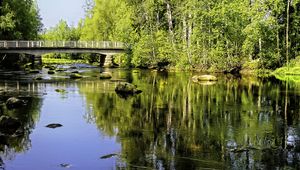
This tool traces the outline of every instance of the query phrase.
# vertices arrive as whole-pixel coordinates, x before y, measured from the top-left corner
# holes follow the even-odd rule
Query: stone
[[[72,73],[70,76],[71,79],[78,79],[83,77],[83,76],[77,73]]]
[[[29,73],[36,74],[40,73],[40,71],[38,70],[30,70]]]
[[[26,105],[26,102],[23,100],[19,99],[15,97],[13,97],[9,98],[6,102],[6,107],[9,109],[13,109],[20,108]]]
[[[39,76],[34,79],[36,80],[42,80],[44,79],[40,76]]]
[[[66,90],[64,89],[56,89],[54,90],[58,93],[66,93]]]
[[[57,123],[54,123],[46,125],[47,128],[54,128],[52,129],[64,126],[62,125]]]
[[[3,134],[7,135],[11,135],[17,132],[17,131],[21,126],[21,122],[14,118],[7,116],[1,116],[0,119],[0,132]]]
[[[56,67],[52,66],[48,69],[51,71],[57,70],[56,69]]]
[[[65,168],[70,168],[71,166],[72,165],[67,163],[64,163],[60,164],[60,167]]]
[[[122,82],[120,83],[116,86],[115,90],[117,94],[131,94],[129,95],[138,94],[142,92],[142,91],[137,89],[137,86],[126,82]]]
[[[112,74],[109,72],[104,72],[99,74],[101,75],[99,76],[101,80],[102,79],[111,79],[112,78]]]
[[[105,155],[101,157],[99,158],[101,159],[106,159],[117,156],[117,154],[107,154],[109,155]]]
[[[73,71],[70,73],[79,73],[79,71]]]
[[[48,74],[55,74],[55,71],[54,70],[50,70],[49,69]]]
[[[216,76],[210,75],[196,75],[192,77],[192,81],[194,82],[205,81],[217,81],[218,80]]]

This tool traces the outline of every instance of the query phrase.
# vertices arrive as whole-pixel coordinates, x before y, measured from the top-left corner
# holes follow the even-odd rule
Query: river
[[[264,79],[243,76],[223,75],[217,75],[218,81],[214,83],[193,83],[191,77],[197,73],[183,72],[159,72],[148,70],[135,70],[117,69],[105,70],[112,72],[113,78],[109,80],[101,80],[97,77],[100,68],[85,68],[80,70],[86,77],[72,81],[65,76],[69,73],[58,73],[52,77],[44,74],[45,80],[37,81],[30,81],[29,77],[34,75],[19,74],[15,77],[8,74],[3,74],[0,84],[0,101],[4,114],[14,117],[22,122],[22,133],[18,135],[6,136],[0,135],[0,168],[10,170],[39,169],[48,170],[69,168],[76,169],[188,169],[272,169],[278,168],[300,169],[300,119],[299,115],[300,107],[300,84],[283,82],[274,78]],[[132,96],[124,97],[116,94],[114,90],[119,81],[125,81],[136,85],[143,93]],[[20,109],[7,109],[4,103],[10,96],[16,96],[26,100],[28,104]],[[63,127],[53,128],[45,127],[52,123],[59,123]]]

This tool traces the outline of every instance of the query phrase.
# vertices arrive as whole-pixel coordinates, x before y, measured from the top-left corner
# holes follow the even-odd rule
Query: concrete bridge
[[[0,53],[11,54],[9,53],[22,54],[30,54],[33,61],[33,64],[37,62],[42,63],[42,54],[53,53],[92,53],[99,54],[100,62],[100,66],[110,66],[113,62],[113,55],[120,53],[124,53],[126,48],[124,43],[120,42],[98,41],[0,41]]]

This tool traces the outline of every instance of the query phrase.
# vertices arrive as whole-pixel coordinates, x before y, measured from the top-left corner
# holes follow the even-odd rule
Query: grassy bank
[[[63,59],[47,58],[43,58],[43,63],[46,64],[68,64],[83,63],[87,63],[87,61],[83,60],[79,60]]]

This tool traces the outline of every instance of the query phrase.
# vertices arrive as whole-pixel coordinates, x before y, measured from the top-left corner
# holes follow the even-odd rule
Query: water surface
[[[69,80],[63,72],[55,76],[63,79],[52,81],[27,81],[29,79],[10,80],[6,79],[0,82],[0,91],[2,104],[9,96],[20,96],[29,101],[25,108],[14,110],[9,110],[2,105],[5,114],[20,119],[25,130],[20,136],[1,137],[0,148],[0,154],[3,169],[65,169],[61,164],[68,164],[69,169],[270,169],[281,168],[300,169],[300,143],[299,102],[300,88],[298,84],[282,82],[273,78],[266,80],[248,77],[235,77],[231,75],[218,75],[219,80],[215,83],[193,83],[191,79],[193,73],[157,72],[146,70],[130,70],[116,69],[110,70],[113,74],[113,80],[101,80],[96,77],[99,73],[98,68],[87,68],[83,74],[88,77],[78,80]],[[135,96],[124,97],[116,95],[114,88],[119,81],[126,81],[137,85],[143,92]],[[63,127],[52,129],[44,126],[51,123],[61,123]],[[64,89],[66,92],[57,92],[57,89]],[[20,74],[18,78],[24,76]]]

